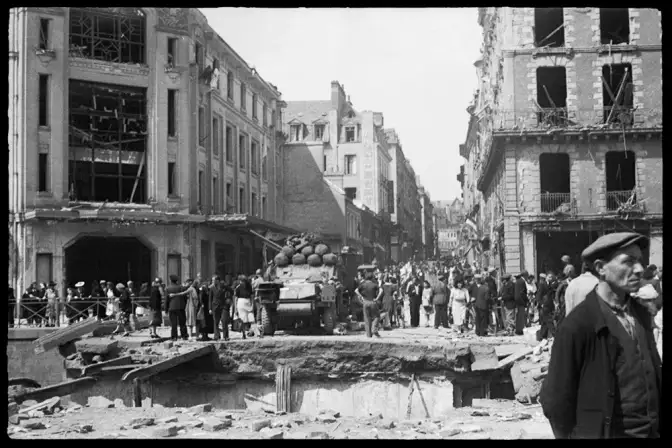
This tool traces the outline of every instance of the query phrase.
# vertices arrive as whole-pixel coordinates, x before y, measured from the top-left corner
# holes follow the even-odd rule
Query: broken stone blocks
[[[173,437],[178,434],[179,428],[174,424],[170,424],[172,425],[163,426],[156,428],[153,432],[153,436],[157,438]]]
[[[188,409],[188,412],[195,413],[207,413],[212,411],[212,404],[208,403],[204,404],[202,404],[194,406]]]
[[[104,397],[100,396],[95,396],[93,397],[89,397],[87,401],[87,406],[95,408],[112,408],[115,406],[113,401],[111,401]]]
[[[117,349],[118,345],[118,341],[111,341],[107,339],[99,339],[85,339],[76,341],[75,344],[76,349],[79,353],[83,353],[95,355],[106,355],[112,352]]]
[[[257,420],[253,421],[250,425],[250,429],[254,431],[259,431],[264,428],[272,426],[271,425],[271,420],[269,419],[260,419],[262,420]]]
[[[232,421],[227,419],[228,420],[222,420],[215,418],[208,418],[203,420],[203,428],[204,430],[213,432],[222,430],[228,428],[232,426]]]

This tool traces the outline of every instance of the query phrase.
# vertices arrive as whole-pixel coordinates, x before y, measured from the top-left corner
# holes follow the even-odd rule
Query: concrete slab
[[[8,328],[8,341],[30,340],[32,341],[40,338],[50,334],[57,330],[57,328]]]
[[[78,352],[99,355],[105,355],[118,349],[118,341],[98,338],[86,338],[75,342],[75,347]]]

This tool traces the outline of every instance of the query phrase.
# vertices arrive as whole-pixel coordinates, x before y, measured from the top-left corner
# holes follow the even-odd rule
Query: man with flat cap
[[[514,287],[515,305],[516,309],[515,314],[515,335],[524,335],[523,331],[526,325],[527,316],[526,309],[528,300],[527,293],[527,287],[526,280],[529,274],[525,271],[516,276]]]
[[[511,275],[507,273],[502,275],[502,303],[504,308],[505,318],[504,320],[505,324],[506,333],[508,336],[512,336],[515,328],[515,287],[511,279]]]
[[[599,279],[597,286],[564,320],[555,337],[548,373],[542,388],[540,399],[544,413],[550,422],[556,438],[659,438],[662,434],[662,409],[661,402],[662,362],[656,350],[650,315],[646,308],[630,297],[638,290],[643,270],[642,253],[648,245],[648,238],[636,233],[622,232],[609,234],[601,237],[583,251],[582,257],[592,263]]]

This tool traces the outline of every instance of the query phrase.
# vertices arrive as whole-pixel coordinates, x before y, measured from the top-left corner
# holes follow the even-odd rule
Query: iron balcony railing
[[[606,107],[600,109],[578,110],[570,108],[540,108],[532,107],[523,109],[498,109],[492,111],[494,130],[502,131],[546,130],[553,128],[582,129],[586,127],[594,127],[604,128],[612,108]],[[638,109],[621,107],[614,111],[608,126],[612,126],[617,129],[624,127],[662,127],[662,109]]]
[[[640,205],[637,200],[637,193],[633,190],[624,190],[622,191],[607,191],[606,195],[607,211],[614,211],[625,212],[641,210]]]
[[[573,202],[571,197],[571,193],[541,193],[540,197],[541,209],[541,213],[550,213],[573,214]]]

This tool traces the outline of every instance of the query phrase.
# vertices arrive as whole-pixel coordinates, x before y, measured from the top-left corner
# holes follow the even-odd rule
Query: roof
[[[325,121],[329,121],[328,114],[331,109],[331,101],[317,100],[319,101],[287,101],[287,106],[282,113],[286,124],[295,119],[305,124],[311,124],[319,119],[323,119]]]

